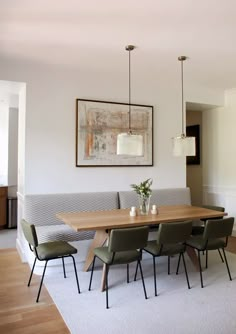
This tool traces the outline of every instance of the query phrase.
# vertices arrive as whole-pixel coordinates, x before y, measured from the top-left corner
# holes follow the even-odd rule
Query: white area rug
[[[225,264],[221,260],[217,251],[209,251],[209,268],[203,272],[204,288],[200,287],[200,275],[194,269],[186,254],[187,265],[191,289],[188,290],[182,263],[181,263],[179,276],[175,274],[177,262],[177,257],[171,258],[171,275],[167,275],[167,257],[157,259],[157,280],[158,296],[154,297],[152,257],[145,253],[142,263],[148,299],[144,299],[142,284],[139,274],[137,282],[126,283],[126,266],[115,266],[111,268],[109,275],[109,309],[105,309],[105,293],[100,293],[101,267],[98,261],[93,279],[92,290],[88,291],[90,272],[83,272],[82,268],[86,250],[85,243],[82,247],[77,243],[79,252],[76,257],[77,266],[81,290],[81,294],[77,293],[75,278],[72,264],[70,259],[66,260],[67,279],[63,277],[62,265],[51,266],[45,276],[45,284],[50,294],[72,334],[155,334],[236,334],[236,255],[227,252],[228,260],[233,280],[230,282]],[[130,280],[132,280],[135,269],[134,263],[130,267]]]

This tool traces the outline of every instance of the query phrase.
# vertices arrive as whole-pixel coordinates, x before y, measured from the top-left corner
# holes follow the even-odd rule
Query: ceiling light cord
[[[183,62],[188,58],[185,56],[181,56],[177,58],[181,63],[181,88],[182,108],[182,133],[178,136],[173,138],[173,152],[174,156],[195,156],[196,152],[195,137],[187,137],[186,134],[186,117],[184,99],[184,92],[183,71]]]
[[[183,59],[181,62],[181,81],[182,97],[182,134],[185,134],[184,127],[184,93],[183,78]]]
[[[178,57],[178,59],[181,63],[181,91],[182,107],[182,132],[181,137],[186,137],[185,126],[184,128],[185,122],[185,115],[184,111],[185,113],[184,104],[184,87],[183,70],[183,61],[185,61],[187,57],[185,56],[182,56]]]
[[[129,48],[128,52],[129,50],[129,72],[128,70],[129,76],[129,113],[128,122],[129,128],[129,132],[131,135],[131,52],[130,54],[131,50]]]
[[[131,52],[135,47],[132,45],[128,45],[124,48],[129,52],[128,65],[128,78],[129,94],[129,105],[128,122],[128,133],[131,134],[132,134],[131,125]]]

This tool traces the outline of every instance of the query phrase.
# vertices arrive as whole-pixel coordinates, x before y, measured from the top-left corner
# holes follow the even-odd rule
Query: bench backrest
[[[160,189],[156,189],[152,191],[152,195],[150,200],[150,204],[156,204],[157,206],[170,205],[179,205],[184,204],[191,205],[191,197],[190,188],[186,187],[187,188],[174,188]],[[119,193],[119,202],[120,208],[128,208],[132,206],[136,206],[137,207],[139,206],[138,195],[133,191],[122,191],[120,192]]]
[[[25,195],[25,219],[32,224],[40,226],[45,225],[54,225],[63,224],[63,222],[57,219],[55,215],[60,212],[69,212],[88,211],[105,210],[118,209],[118,192],[93,192],[89,193],[79,193],[57,194],[53,194]]]

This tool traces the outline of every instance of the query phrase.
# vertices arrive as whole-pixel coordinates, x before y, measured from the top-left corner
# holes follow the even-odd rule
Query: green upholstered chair
[[[173,255],[179,254],[179,256],[176,274],[178,274],[180,259],[182,256],[188,288],[190,289],[189,281],[185,262],[184,253],[186,249],[185,241],[190,237],[192,228],[192,224],[191,220],[186,222],[166,223],[160,224],[159,230],[157,236],[157,240],[148,241],[147,246],[143,249],[153,256],[154,283],[155,295],[157,297],[156,274],[156,267],[155,258],[162,256],[168,256],[168,274],[170,274],[170,257]],[[135,275],[135,281],[137,274],[137,269]]]
[[[203,225],[197,226],[193,226],[192,229],[192,235],[199,235],[203,234],[205,226],[205,224],[207,220],[217,219],[221,219],[224,217],[222,216],[218,216],[220,217],[210,218],[204,218],[200,219],[203,223]],[[220,206],[206,205],[202,205],[201,207],[221,212],[225,212],[225,208]]]
[[[218,219],[223,219],[223,216],[218,216],[220,217],[209,218],[205,218],[199,219],[204,223],[201,225],[197,226],[193,226],[192,229],[192,235],[202,235],[204,232],[205,225],[207,220]],[[225,208],[220,206],[206,205],[202,205],[203,208],[205,208],[221,212],[225,212]],[[223,263],[224,261],[224,260],[220,251],[220,249],[218,249],[218,252],[222,261]],[[206,259],[206,269],[207,267],[207,257]],[[202,253],[204,254],[204,250]]]
[[[148,227],[144,226],[145,227],[139,227],[119,229],[115,229],[111,230],[109,239],[108,246],[104,247],[99,247],[94,249],[94,257],[93,261],[89,286],[89,291],[91,288],[95,261],[97,257],[105,264],[105,279],[106,301],[106,308],[109,309],[108,302],[108,275],[109,267],[113,265],[120,264],[127,264],[127,281],[129,284],[129,264],[137,261],[137,265],[139,266],[142,279],[143,288],[145,297],[147,300],[147,297],[143,275],[142,270],[141,261],[142,253],[142,249],[146,246],[148,237]]]
[[[208,264],[208,250],[218,250],[222,249],[224,258],[229,276],[230,280],[232,280],[227,260],[224,248],[227,246],[228,238],[232,233],[234,222],[233,216],[228,218],[224,218],[211,220],[207,220],[204,230],[204,234],[197,236],[191,236],[189,240],[187,241],[187,245],[194,248],[198,251],[198,257],[200,273],[201,285],[202,289],[203,287],[202,269],[200,255],[200,251],[206,251],[206,268]]]
[[[71,257],[73,261],[74,268],[76,279],[78,291],[80,293],[79,283],[78,278],[75,261],[72,254],[77,253],[77,249],[72,246],[68,243],[63,241],[59,241],[47,242],[39,244],[38,241],[35,226],[31,224],[22,219],[21,224],[24,235],[29,244],[30,249],[34,252],[35,256],[33,265],[28,283],[28,286],[30,286],[31,280],[35,266],[37,260],[41,261],[45,261],[45,264],[39,288],[37,297],[36,302],[38,302],[46,269],[48,261],[51,260],[61,258],[62,260],[64,276],[66,278],[64,259],[66,257]]]

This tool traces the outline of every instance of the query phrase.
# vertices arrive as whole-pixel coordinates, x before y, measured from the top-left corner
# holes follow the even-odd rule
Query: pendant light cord
[[[184,127],[184,94],[183,79],[183,60],[181,60],[181,81],[182,97],[182,132],[183,136],[185,134]]]
[[[129,110],[128,123],[129,129],[128,131],[131,135],[131,53],[130,55],[131,50],[129,48],[128,52],[129,50],[129,71],[128,69],[129,77]]]
[[[186,131],[184,129],[185,118],[184,111],[184,91],[183,74],[183,61],[184,61],[188,58],[185,56],[179,56],[178,59],[181,63],[181,90],[182,106],[182,132],[181,137],[184,138],[186,137],[186,133],[185,133]]]
[[[128,122],[128,133],[130,134],[132,133],[131,126],[131,51],[136,47],[133,45],[128,45],[124,48],[129,52],[128,71],[128,77],[129,95],[129,105]]]

